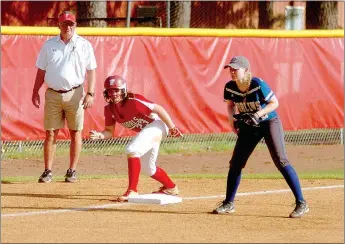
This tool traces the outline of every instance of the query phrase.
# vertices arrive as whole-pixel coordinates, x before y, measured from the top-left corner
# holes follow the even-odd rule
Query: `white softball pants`
[[[149,176],[155,175],[156,171],[156,161],[158,156],[160,144],[163,138],[165,138],[168,134],[168,128],[164,122],[160,120],[155,120],[149,124],[134,137],[131,141],[126,147],[125,151],[127,155],[131,155],[133,157],[141,157],[141,171]]]

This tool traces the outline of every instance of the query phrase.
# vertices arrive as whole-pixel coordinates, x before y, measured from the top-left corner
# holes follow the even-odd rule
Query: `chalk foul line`
[[[51,214],[71,212],[82,211],[86,211],[98,209],[106,209],[111,208],[132,205],[136,203],[125,203],[117,203],[101,205],[93,205],[84,207],[74,208],[61,209],[40,211],[30,212],[9,213],[1,214],[1,218],[6,217],[12,217],[27,216],[40,215]],[[236,196],[260,195],[277,194],[287,192],[291,192],[291,189],[281,189],[279,190],[259,191],[255,192],[251,192],[237,193]],[[311,187],[302,188],[303,191],[316,190],[331,189],[340,188],[344,188],[344,185],[335,185],[331,186],[327,186]],[[189,197],[183,197],[183,200],[192,200],[207,199],[211,199],[225,197],[225,195],[217,195],[213,196],[209,196]]]

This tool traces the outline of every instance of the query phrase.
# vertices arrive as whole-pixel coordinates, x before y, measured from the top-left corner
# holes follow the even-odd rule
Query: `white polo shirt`
[[[65,44],[61,39],[59,35],[48,40],[41,49],[36,62],[36,67],[46,71],[45,76],[45,81],[49,88],[56,90],[69,90],[84,83],[86,70],[94,70],[97,66],[93,48],[90,42],[74,33],[72,38],[68,44]]]

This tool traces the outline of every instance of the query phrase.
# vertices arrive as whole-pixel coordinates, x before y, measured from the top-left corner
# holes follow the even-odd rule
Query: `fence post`
[[[285,18],[286,16],[285,25],[285,29],[288,30],[300,30],[304,29],[304,7],[292,6],[286,6],[285,9]]]
[[[130,28],[131,16],[131,1],[129,0],[127,2],[127,10],[126,23],[126,27],[129,28]]]
[[[167,0],[166,5],[166,17],[167,15],[166,20],[167,28],[170,28],[170,0]]]

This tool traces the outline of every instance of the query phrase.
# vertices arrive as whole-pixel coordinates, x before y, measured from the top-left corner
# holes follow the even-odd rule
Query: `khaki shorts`
[[[70,130],[77,130],[79,131],[83,129],[84,117],[84,110],[82,104],[84,96],[84,90],[82,86],[81,86],[76,89],[66,93],[59,93],[50,89],[47,89],[45,95],[44,120],[44,130],[54,130],[64,128],[66,118],[67,124]]]

